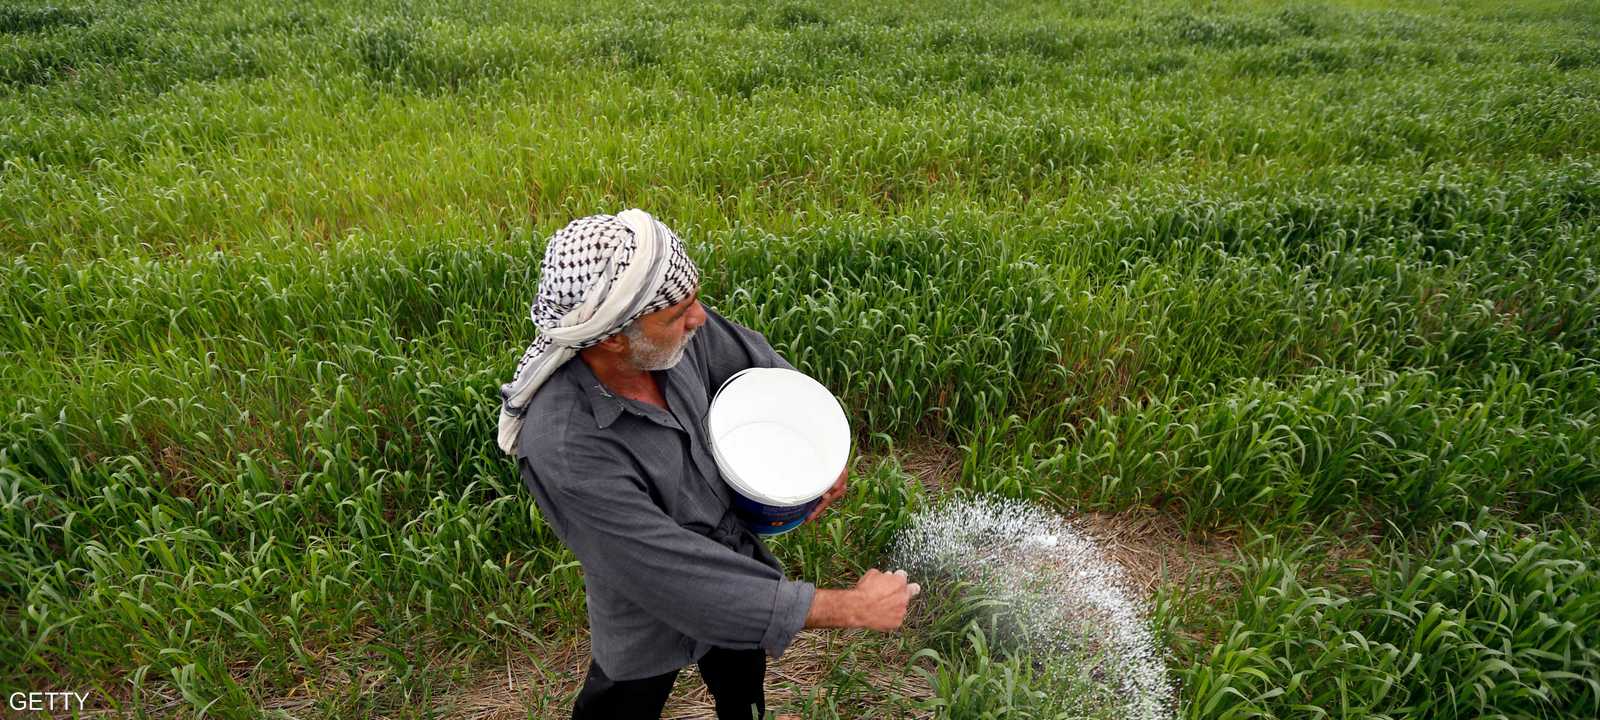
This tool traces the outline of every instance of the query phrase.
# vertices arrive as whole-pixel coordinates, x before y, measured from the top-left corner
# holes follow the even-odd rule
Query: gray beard
[[[688,343],[699,329],[686,333],[681,343],[674,349],[652,343],[644,334],[631,326],[624,331],[629,340],[630,345],[628,361],[638,369],[644,371],[666,370],[674,366],[682,359]]]

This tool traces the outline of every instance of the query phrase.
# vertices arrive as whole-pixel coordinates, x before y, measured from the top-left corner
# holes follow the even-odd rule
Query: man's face
[[[629,342],[628,362],[643,371],[663,370],[673,367],[681,360],[688,343],[696,331],[706,320],[706,315],[698,300],[698,287],[692,295],[679,303],[639,317],[623,331]]]

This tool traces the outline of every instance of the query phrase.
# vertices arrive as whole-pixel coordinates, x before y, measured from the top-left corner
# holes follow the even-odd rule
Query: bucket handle
[[[719,396],[727,386],[740,377],[754,370],[763,369],[756,366],[751,366],[735,373],[729,377],[720,385],[715,393],[711,397],[710,399],[713,403],[718,395]],[[707,437],[711,437],[710,428],[710,413],[708,412],[702,423]]]
[[[739,371],[727,378],[719,387],[712,397],[713,399],[722,393],[724,389],[736,379],[754,370],[765,369],[756,366],[752,366]]]
[[[713,437],[710,425],[711,419],[709,411],[701,421],[705,437],[710,438],[711,451],[715,462],[718,466],[718,474],[721,475],[721,454]],[[753,366],[739,371],[724,380],[710,399],[713,403],[725,388],[735,380],[749,372],[761,368]]]

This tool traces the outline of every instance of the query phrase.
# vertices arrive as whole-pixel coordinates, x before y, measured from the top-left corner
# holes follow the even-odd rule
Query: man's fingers
[[[815,519],[821,515],[831,504],[835,498],[825,493],[821,498],[819,502],[807,516],[807,523]]]
[[[920,592],[920,585],[917,583],[909,583],[907,587],[910,597],[916,597]]]
[[[844,477],[842,474],[838,482],[832,487],[823,493],[817,506],[807,515],[806,522],[810,522],[821,516],[831,504],[845,493],[846,489],[844,485]]]

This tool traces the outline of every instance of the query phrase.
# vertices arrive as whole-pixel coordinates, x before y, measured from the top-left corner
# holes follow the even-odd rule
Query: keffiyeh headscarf
[[[497,441],[503,451],[514,454],[526,411],[535,392],[553,373],[579,351],[613,336],[640,316],[681,302],[691,296],[699,280],[699,271],[674,233],[643,210],[630,209],[615,216],[595,215],[574,220],[550,238],[543,257],[537,298],[531,306],[531,317],[540,333],[520,359],[514,379],[500,387],[502,401]]]

